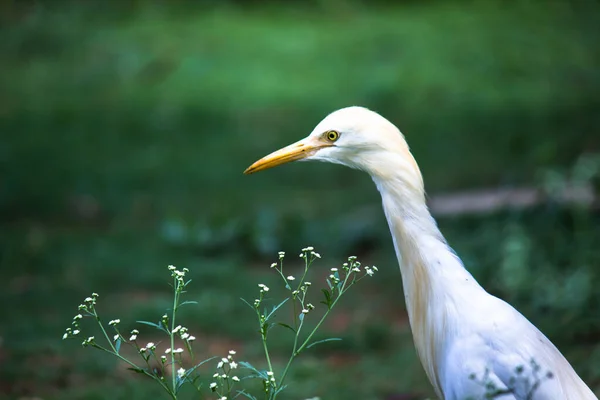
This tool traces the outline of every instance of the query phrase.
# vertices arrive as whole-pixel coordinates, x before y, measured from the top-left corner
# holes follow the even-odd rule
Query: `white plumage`
[[[539,330],[509,304],[487,293],[464,267],[461,261],[447,244],[426,206],[424,187],[420,171],[400,131],[390,122],[378,114],[362,107],[349,107],[334,112],[321,121],[307,138],[267,156],[250,166],[245,173],[251,173],[294,160],[316,160],[337,163],[365,171],[372,177],[382,197],[384,211],[389,225],[400,266],[407,309],[416,349],[426,373],[438,396],[445,400],[481,399],[493,388],[507,393],[496,398],[503,400],[583,400],[598,399],[576,373],[560,352]]]

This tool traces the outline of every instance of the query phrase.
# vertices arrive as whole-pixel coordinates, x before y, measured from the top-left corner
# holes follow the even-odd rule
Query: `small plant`
[[[80,313],[73,318],[72,327],[66,329],[62,339],[77,338],[80,334],[80,322],[85,317],[91,317],[96,321],[102,334],[104,345],[92,335],[82,341],[82,346],[96,348],[112,355],[129,365],[129,369],[153,379],[172,399],[176,399],[181,387],[184,383],[191,383],[199,393],[202,387],[198,382],[200,377],[197,368],[213,358],[207,359],[195,364],[195,359],[192,347],[195,337],[188,333],[188,329],[180,325],[176,325],[176,318],[178,309],[187,304],[195,304],[191,301],[181,302],[181,297],[190,281],[184,279],[188,269],[179,270],[172,265],[168,267],[173,280],[174,296],[173,306],[170,315],[164,314],[157,324],[146,321],[137,322],[154,327],[168,335],[169,339],[169,346],[161,353],[157,352],[158,344],[151,342],[141,347],[138,339],[139,331],[135,329],[131,331],[129,335],[125,335],[119,330],[120,319],[113,319],[108,322],[108,328],[103,323],[97,311],[96,307],[99,295],[95,292],[77,307]],[[133,347],[142,360],[143,364],[139,364],[129,359],[121,352],[122,344]],[[183,354],[188,353],[193,366],[188,369],[184,368]],[[176,337],[183,342],[183,347],[175,347]],[[109,334],[106,329],[113,329],[113,333]],[[165,378],[170,374],[170,379]]]
[[[377,271],[376,267],[362,267],[355,257],[351,257],[339,268],[332,268],[326,281],[327,287],[322,288],[324,311],[312,329],[307,334],[303,330],[307,319],[318,308],[308,301],[307,296],[312,284],[306,280],[309,271],[315,260],[322,257],[311,247],[303,248],[300,256],[304,261],[304,268],[300,278],[284,274],[283,261],[286,253],[279,252],[278,262],[271,265],[272,269],[278,273],[289,295],[270,310],[267,306],[269,289],[265,284],[259,284],[259,296],[251,303],[242,299],[256,314],[262,346],[265,354],[266,368],[259,369],[247,362],[234,360],[236,353],[233,349],[217,362],[216,369],[206,391],[215,395],[220,400],[232,399],[241,396],[254,400],[261,398],[273,400],[286,388],[285,380],[296,357],[304,351],[320,343],[341,339],[335,338],[314,341],[314,336],[340,299],[354,284]],[[192,344],[196,340],[185,327],[176,323],[178,310],[185,305],[197,302],[180,300],[191,280],[186,280],[187,267],[180,270],[173,266],[169,266],[174,293],[172,310],[161,317],[158,322],[138,321],[138,323],[155,328],[168,336],[167,348],[159,351],[160,344],[151,342],[142,347],[138,338],[139,332],[136,328],[126,335],[119,330],[120,320],[115,318],[104,325],[96,308],[99,295],[94,293],[78,306],[79,313],[73,318],[72,326],[66,329],[62,339],[74,339],[81,336],[81,322],[85,317],[95,320],[101,333],[101,339],[90,336],[83,340],[82,345],[104,351],[129,365],[129,369],[153,379],[171,399],[177,399],[183,384],[191,384],[200,395],[204,393],[199,367],[218,357],[213,357],[196,362]],[[268,347],[268,334],[274,327],[281,327],[293,332],[293,342],[289,359],[281,371],[274,369]],[[261,379],[263,389],[262,394],[255,396],[241,388],[242,379]],[[287,302],[294,314],[291,323],[276,321],[277,313]],[[132,347],[142,360],[137,362],[129,359],[122,351],[122,344]],[[250,372],[240,379],[235,373],[239,366]],[[176,347],[176,341],[181,341],[181,347]]]
[[[482,377],[478,379],[475,374],[470,375],[469,378],[483,386],[486,390],[482,400],[490,400],[500,398],[510,394],[525,400],[532,400],[535,393],[543,382],[553,378],[553,374],[549,371],[542,373],[542,369],[540,365],[532,359],[529,366],[529,372],[524,365],[517,366],[514,371],[514,375],[510,377],[507,387],[498,387],[498,384],[489,376],[490,370],[486,369]],[[465,400],[480,400],[471,398]]]
[[[301,277],[297,279],[292,275],[286,276],[283,271],[284,252],[279,252],[279,263],[274,263],[270,266],[278,273],[290,295],[269,311],[264,304],[265,297],[270,288],[263,284],[259,284],[259,296],[252,304],[242,299],[256,314],[268,370],[260,371],[245,361],[240,364],[254,372],[251,376],[262,380],[266,398],[270,400],[276,399],[278,394],[286,387],[284,383],[293,362],[298,355],[303,351],[321,343],[341,339],[335,338],[312,341],[315,334],[343,295],[355,284],[367,276],[372,276],[377,271],[377,267],[365,267],[361,269],[361,265],[354,256],[348,258],[348,262],[344,263],[341,268],[331,268],[331,273],[326,280],[328,287],[320,289],[324,297],[320,303],[326,306],[325,311],[315,326],[306,336],[302,336],[305,320],[317,308],[311,303],[307,302],[307,295],[312,285],[306,278],[309,270],[316,259],[321,258],[320,254],[314,251],[313,247],[306,247],[300,254],[300,258],[304,259],[304,270]],[[275,374],[268,350],[268,332],[276,326],[281,326],[293,332],[294,338],[291,354],[286,365],[281,374]],[[277,310],[290,300],[293,311],[293,320],[292,325],[274,321]],[[243,393],[248,398],[256,400],[256,397]]]

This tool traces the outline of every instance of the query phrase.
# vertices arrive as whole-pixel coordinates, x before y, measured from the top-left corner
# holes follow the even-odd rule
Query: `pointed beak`
[[[319,142],[311,138],[306,138],[274,152],[266,156],[255,162],[244,171],[244,174],[250,174],[291,162],[304,159],[310,156],[320,149],[322,148],[331,146],[331,144]]]

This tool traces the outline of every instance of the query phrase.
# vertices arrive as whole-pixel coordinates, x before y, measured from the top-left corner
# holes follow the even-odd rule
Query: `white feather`
[[[446,242],[427,208],[421,175],[402,135],[396,127],[378,114],[361,107],[350,107],[333,112],[317,126],[309,138],[321,137],[327,130],[336,130],[342,134],[333,147],[322,148],[308,159],[338,163],[365,171],[370,174],[382,196],[383,207],[389,224],[401,270],[406,304],[416,349],[425,370],[438,396],[445,400],[482,399],[487,389],[480,381],[485,378],[500,390],[512,389],[512,393],[497,398],[504,400],[589,400],[597,398],[554,345],[532,324],[509,304],[489,294],[478,284]],[[531,397],[525,382],[536,383],[536,374],[540,380],[540,385]],[[533,359],[541,369],[535,373],[531,365]],[[554,376],[550,379],[544,378],[547,371]],[[517,368],[522,366],[524,371],[517,373]],[[523,378],[513,382],[514,377]]]

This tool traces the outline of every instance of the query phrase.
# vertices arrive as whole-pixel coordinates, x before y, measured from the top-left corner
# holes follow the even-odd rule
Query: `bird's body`
[[[253,164],[246,172],[250,173],[289,161],[307,159],[332,162],[363,170],[370,174],[381,194],[384,211],[389,225],[400,266],[406,305],[416,349],[426,373],[440,399],[447,400],[484,399],[486,394],[497,392],[500,400],[598,400],[554,345],[532,324],[509,304],[487,293],[464,267],[461,261],[448,245],[427,208],[423,183],[419,169],[401,133],[394,125],[378,114],[361,107],[350,107],[333,112],[321,122],[306,139],[274,153]]]

